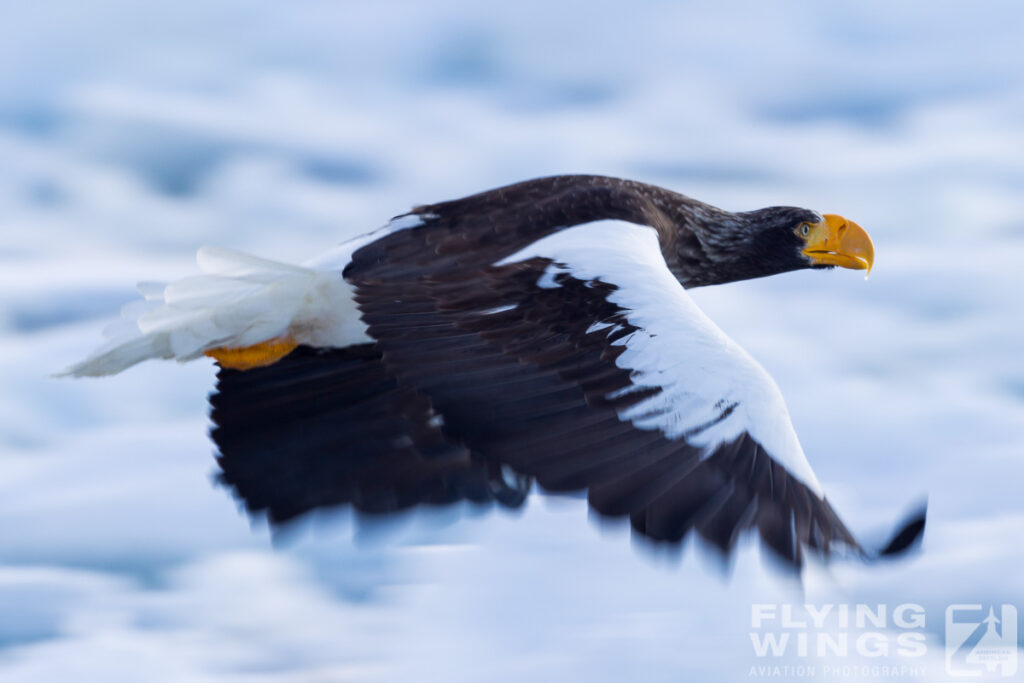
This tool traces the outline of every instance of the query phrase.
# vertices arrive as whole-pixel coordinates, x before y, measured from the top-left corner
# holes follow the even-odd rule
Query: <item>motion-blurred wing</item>
[[[586,490],[591,506],[605,515],[628,515],[635,529],[654,540],[677,542],[692,529],[727,553],[744,529],[756,528],[764,542],[787,561],[799,565],[803,546],[827,554],[839,543],[859,553],[860,547],[826,500],[798,442],[778,388],[764,370],[702,314],[664,264],[654,229],[616,222],[598,222],[564,230],[482,265],[478,250],[446,249],[444,224],[396,233],[356,254],[345,275],[354,283],[363,317],[396,381],[429,397],[445,437],[492,462],[507,464],[553,491]]]
[[[428,399],[411,387],[399,385],[381,362],[381,351],[372,343],[331,350],[301,347],[273,365],[242,371],[223,368],[218,373],[217,392],[211,398],[212,437],[218,447],[222,481],[231,486],[252,512],[266,512],[272,523],[283,523],[310,511],[346,504],[364,513],[388,513],[423,504],[440,505],[466,500],[481,503],[495,501],[514,508],[524,501],[530,481],[510,476],[498,466],[473,457],[465,447],[446,439],[438,427],[440,421]]]

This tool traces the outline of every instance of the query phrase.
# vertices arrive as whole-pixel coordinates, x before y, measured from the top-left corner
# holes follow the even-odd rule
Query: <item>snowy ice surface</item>
[[[284,681],[741,680],[763,664],[815,664],[807,679],[837,680],[823,665],[914,665],[906,680],[946,680],[942,647],[944,610],[949,603],[1013,603],[1024,614],[1024,358],[1024,52],[1019,46],[1021,2],[515,2],[258,3],[222,0],[163,3],[97,2],[2,3],[0,26],[0,681]],[[811,568],[802,591],[763,565],[751,545],[724,574],[709,555],[686,548],[680,560],[631,548],[627,530],[588,523],[583,503],[534,496],[523,514],[459,512],[416,516],[395,527],[354,530],[351,519],[318,519],[277,540],[215,484],[204,411],[214,372],[209,362],[147,364],[101,382],[49,379],[90,350],[140,280],[165,280],[194,272],[194,249],[210,243],[298,263],[421,202],[450,198],[519,179],[561,172],[605,173],[656,182],[732,210],[789,203],[846,215],[871,231],[879,258],[868,281],[851,272],[804,272],[693,293],[709,315],[774,374],[810,460],[835,506],[859,534],[881,536],[914,499],[929,495],[929,525],[921,554],[886,566]],[[928,611],[924,657],[758,658],[749,638],[752,604],[920,603]],[[868,669],[858,680],[892,680],[887,672]]]

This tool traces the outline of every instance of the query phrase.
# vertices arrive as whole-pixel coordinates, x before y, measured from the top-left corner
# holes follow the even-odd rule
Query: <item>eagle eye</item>
[[[809,235],[811,229],[809,224],[805,222],[801,224],[800,229],[800,234],[805,237]]]

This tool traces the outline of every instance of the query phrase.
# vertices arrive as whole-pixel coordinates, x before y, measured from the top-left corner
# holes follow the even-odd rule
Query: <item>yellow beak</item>
[[[811,230],[805,238],[807,246],[802,250],[803,254],[816,264],[840,266],[845,268],[871,271],[874,259],[874,250],[872,242],[866,231],[857,224],[838,215],[826,214],[822,222],[810,225]]]

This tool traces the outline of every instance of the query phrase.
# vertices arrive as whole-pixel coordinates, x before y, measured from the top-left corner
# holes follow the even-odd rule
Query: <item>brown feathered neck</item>
[[[803,220],[821,220],[816,212],[792,207],[774,207],[741,213],[729,212],[661,187],[632,180],[590,175],[560,175],[525,181],[454,200],[416,207],[413,213],[449,224],[453,231],[464,231],[468,240],[475,233],[503,236],[502,242],[519,247],[565,228],[600,220],[621,220],[655,228],[666,263],[684,286],[691,287],[729,282],[807,267],[806,263],[798,259],[797,240],[785,227]]]

